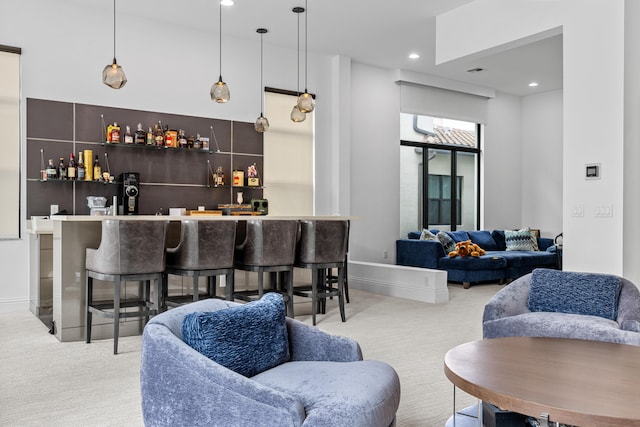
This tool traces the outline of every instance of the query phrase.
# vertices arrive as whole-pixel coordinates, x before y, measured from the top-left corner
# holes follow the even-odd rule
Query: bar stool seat
[[[295,259],[298,220],[259,220],[253,219],[239,222],[238,231],[240,243],[236,246],[235,259],[235,268],[240,270],[258,272],[258,290],[233,291],[233,297],[245,301],[250,301],[261,298],[265,291],[263,275],[266,271],[270,273],[271,288],[267,290],[282,293],[287,304],[287,316],[294,318],[293,299],[293,266]]]
[[[312,323],[316,325],[316,313],[320,304],[326,304],[326,299],[337,295],[339,302],[339,306],[342,322],[346,321],[344,302],[344,277],[345,273],[349,223],[343,220],[300,220],[299,239],[297,245],[295,267],[311,269],[312,286],[295,287],[293,293],[298,296],[312,298]],[[333,288],[327,281],[327,270],[337,268],[337,288]]]
[[[98,249],[86,248],[86,317],[85,334],[87,343],[91,343],[92,314],[114,319],[114,354],[117,354],[120,318],[145,317],[145,324],[150,315],[154,315],[161,311],[161,289],[162,277],[165,266],[165,244],[167,221],[158,221],[103,219],[102,224],[102,235]],[[103,301],[94,301],[94,279],[113,282],[113,300]],[[132,300],[122,298],[121,284],[129,281],[144,281],[142,293]],[[151,282],[155,283],[152,293],[150,288]],[[138,309],[134,311],[125,310],[133,307]]]
[[[182,220],[181,225],[181,235],[179,244],[174,248],[168,248],[163,286],[163,301],[165,305],[174,307],[186,302],[196,301],[200,298],[199,289],[199,277],[207,277],[207,297],[216,297],[217,276],[225,275],[226,280],[225,299],[231,300],[234,280],[234,257],[237,222],[229,220]],[[168,275],[188,276],[192,278],[192,295],[185,297],[173,297],[168,295]]]

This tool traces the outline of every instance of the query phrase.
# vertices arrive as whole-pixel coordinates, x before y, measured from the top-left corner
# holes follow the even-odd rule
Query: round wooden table
[[[455,386],[476,397],[504,409],[539,418],[543,414],[547,414],[550,421],[585,427],[595,426],[622,427],[640,426],[640,347],[603,342],[580,340],[530,337],[510,337],[482,340],[462,344],[448,351],[444,360],[444,370],[447,377]]]

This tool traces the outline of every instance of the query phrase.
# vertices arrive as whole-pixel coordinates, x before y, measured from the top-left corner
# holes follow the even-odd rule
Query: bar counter
[[[199,215],[186,216],[148,215],[124,216],[72,216],[56,215],[51,217],[53,228],[53,321],[55,325],[54,334],[60,341],[77,341],[85,339],[85,258],[86,248],[97,248],[101,240],[102,220],[108,219],[168,221],[167,247],[173,247],[180,241],[180,220],[200,220],[242,221],[251,220],[302,220],[306,219],[327,220],[349,220],[354,218],[346,216],[241,216]],[[112,338],[113,334],[113,322],[109,319],[93,317],[92,339]],[[141,319],[131,318],[121,322],[120,336],[135,335],[140,334],[143,327]],[[125,293],[138,293],[141,285],[137,282],[127,282]],[[113,294],[105,292],[105,296]],[[106,291],[109,285],[105,285]]]

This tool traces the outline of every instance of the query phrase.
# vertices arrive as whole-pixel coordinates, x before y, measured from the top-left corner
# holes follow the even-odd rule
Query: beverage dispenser
[[[122,209],[122,215],[134,215],[138,214],[139,208],[139,198],[140,186],[139,173],[135,172],[125,172],[120,175],[119,183],[121,182],[119,189],[119,198]]]

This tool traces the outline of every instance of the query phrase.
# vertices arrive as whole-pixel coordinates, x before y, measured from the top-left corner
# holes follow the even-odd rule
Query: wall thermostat
[[[595,163],[591,164],[586,164],[585,167],[585,179],[600,179],[600,163]]]

